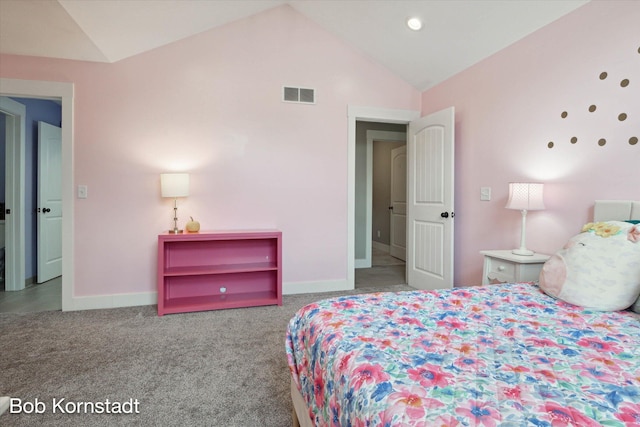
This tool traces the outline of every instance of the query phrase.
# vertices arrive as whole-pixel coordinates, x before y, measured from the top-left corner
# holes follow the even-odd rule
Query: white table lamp
[[[174,198],[174,228],[168,232],[176,234],[184,232],[177,227],[177,197],[187,197],[189,194],[189,174],[185,173],[164,173],[160,175],[161,179],[161,189],[162,197],[169,197]]]
[[[511,209],[520,210],[522,215],[521,236],[520,248],[512,250],[512,253],[517,255],[532,256],[534,252],[526,248],[525,239],[526,241],[526,219],[527,211],[532,210],[541,210],[545,209],[543,198],[543,183],[509,183],[509,197],[506,206],[507,209]]]

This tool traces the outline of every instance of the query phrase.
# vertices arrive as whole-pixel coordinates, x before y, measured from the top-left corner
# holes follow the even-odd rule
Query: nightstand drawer
[[[509,282],[515,281],[516,277],[516,263],[503,260],[493,259],[490,265],[489,271],[487,272],[487,276],[490,281]]]
[[[524,282],[530,282],[537,281],[542,267],[549,257],[549,255],[541,254],[537,253],[531,256],[514,255],[510,250],[488,250],[480,252],[484,257],[484,262],[482,284],[500,283],[511,282],[509,283]]]

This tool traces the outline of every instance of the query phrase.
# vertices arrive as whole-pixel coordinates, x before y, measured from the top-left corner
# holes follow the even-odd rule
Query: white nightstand
[[[543,265],[551,256],[537,253],[531,256],[514,255],[510,250],[484,250],[479,252],[484,255],[484,263],[482,283],[484,285],[497,282],[502,283],[507,283],[538,281],[538,278]]]

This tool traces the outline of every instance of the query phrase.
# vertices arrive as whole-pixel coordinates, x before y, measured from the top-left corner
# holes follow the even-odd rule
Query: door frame
[[[355,289],[355,173],[356,157],[355,153],[356,149],[356,121],[388,123],[403,124],[407,124],[420,117],[420,111],[414,110],[401,110],[370,107],[353,106],[348,105],[348,146],[347,159],[348,165],[347,190],[347,289]],[[407,161],[410,161],[408,153]]]
[[[5,173],[6,180],[5,185],[5,208],[9,208],[13,211],[9,216],[5,216],[5,291],[19,291],[25,288],[25,202],[24,185],[25,175],[24,171],[25,159],[25,133],[26,107],[22,104],[7,98],[8,99],[0,99],[0,112],[6,116],[6,135],[10,137],[6,138],[5,157],[6,168]]]
[[[73,290],[74,286],[74,235],[73,231],[74,211],[73,173],[74,169],[73,156],[73,111],[74,89],[73,83],[27,80],[0,78],[0,96],[48,99],[61,100],[62,130],[62,209],[64,213],[62,221],[62,254],[63,258],[62,267],[62,311],[74,310]],[[24,247],[19,256],[24,269],[25,257]],[[25,162],[23,158],[19,166],[24,177]],[[19,193],[24,194],[24,178],[20,185]],[[24,270],[18,280],[26,280]]]
[[[384,141],[397,142],[404,141],[406,145],[407,132],[368,130],[366,132],[366,148],[365,152],[366,160],[366,171],[365,186],[366,190],[365,199],[365,205],[366,209],[365,220],[366,233],[365,238],[365,258],[355,258],[355,268],[371,268],[372,264],[372,204],[373,182],[373,143],[376,141]]]

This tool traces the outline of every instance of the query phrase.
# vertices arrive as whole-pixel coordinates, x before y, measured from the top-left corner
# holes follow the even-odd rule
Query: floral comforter
[[[587,310],[547,297],[536,285],[521,283],[443,290],[368,294],[330,299],[307,305],[290,320],[286,340],[286,351],[292,378],[309,406],[309,414],[316,426],[519,426],[553,427],[568,426],[640,426],[640,316],[630,311],[602,312]]]

